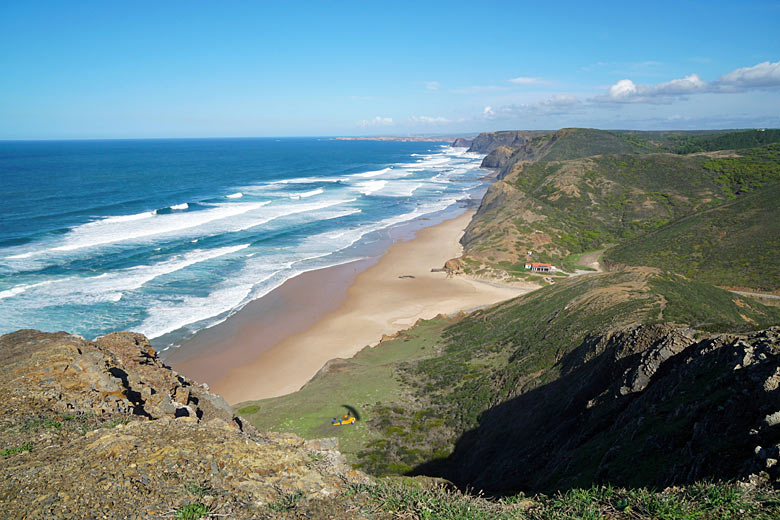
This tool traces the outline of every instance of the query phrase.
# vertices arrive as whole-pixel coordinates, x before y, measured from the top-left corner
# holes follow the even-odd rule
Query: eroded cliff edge
[[[0,467],[0,500],[5,518],[159,518],[198,504],[215,514],[227,515],[231,518],[283,517],[285,501],[305,497],[310,517],[351,518],[339,492],[352,483],[366,482],[367,476],[346,466],[333,439],[305,441],[292,434],[260,433],[234,415],[223,399],[206,388],[180,375],[162,363],[144,335],[132,333],[113,333],[91,342],[69,334],[23,330],[0,337],[0,442],[3,452]]]

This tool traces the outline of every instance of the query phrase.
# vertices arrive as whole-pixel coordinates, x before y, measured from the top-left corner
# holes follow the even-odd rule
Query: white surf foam
[[[384,180],[373,180],[369,181],[363,182],[357,184],[356,187],[363,195],[369,195],[382,189],[386,185],[388,181]]]
[[[177,301],[159,302],[152,304],[148,309],[149,316],[138,326],[138,330],[151,339],[155,338],[189,325],[233,311],[246,301],[254,287],[250,284],[242,284],[236,286],[226,287],[215,290],[205,297],[197,297],[189,296],[177,299]]]
[[[0,292],[0,299],[10,298],[18,295],[22,294],[30,289],[50,284],[52,281],[46,281],[37,283],[29,284],[22,284]]]
[[[253,203],[235,203],[219,204],[207,210],[175,214],[154,215],[154,218],[144,218],[141,223],[138,218],[121,220],[117,217],[110,217],[78,226],[69,232],[61,245],[49,248],[6,257],[10,259],[19,259],[54,252],[67,252],[81,249],[114,244],[122,242],[143,240],[160,235],[189,231],[212,222],[248,213],[267,205],[270,201]]]
[[[390,184],[379,191],[382,195],[397,197],[409,197],[413,195],[415,191],[425,185],[421,182],[407,181],[402,181],[398,182],[391,182]]]
[[[378,170],[354,174],[354,177],[366,178],[370,178],[378,176],[387,173],[391,171],[391,167],[388,167]]]
[[[243,197],[243,193],[241,192],[235,192],[237,193],[230,194],[226,196],[226,198],[233,199],[235,199]]]
[[[301,177],[299,178],[285,179],[271,182],[267,184],[269,185],[278,184],[303,184],[326,183],[332,183],[339,182],[341,178],[310,177]],[[263,187],[268,185],[259,185],[258,187]]]
[[[230,229],[232,231],[244,231],[262,225],[266,224],[277,219],[302,213],[310,213],[319,210],[355,201],[356,199],[348,199],[334,200],[316,203],[302,203],[287,205],[274,205],[270,206],[257,216],[254,216],[250,219],[246,219],[242,222],[237,222],[235,226]]]
[[[314,190],[309,191],[290,195],[290,199],[297,200],[303,198],[307,198],[324,193],[324,189],[319,188]]]
[[[158,263],[127,268],[90,277],[68,277],[22,287],[5,297],[15,296],[32,289],[31,301],[25,305],[39,307],[51,305],[80,305],[119,301],[123,293],[138,289],[155,279],[184,269],[199,263],[208,261],[246,249],[251,244],[243,244],[208,250],[195,250]],[[35,287],[43,285],[49,286],[39,295],[34,291]]]
[[[146,266],[138,266],[126,269],[109,276],[119,284],[113,289],[126,291],[140,288],[147,283],[161,276],[176,272],[196,264],[204,262],[237,252],[249,248],[250,244],[224,247],[211,250],[196,250],[157,264]]]
[[[408,222],[425,215],[442,211],[456,202],[457,198],[449,197],[424,206],[417,207],[413,211],[354,228],[326,232],[311,236],[302,242],[297,249],[303,251],[328,250],[328,252],[319,256],[328,256],[348,248],[355,244],[364,237],[371,233],[384,230],[396,225]]]
[[[100,220],[97,222],[110,223],[118,223],[135,221],[139,220],[146,219],[153,217],[157,214],[156,210],[135,214],[107,217]]]

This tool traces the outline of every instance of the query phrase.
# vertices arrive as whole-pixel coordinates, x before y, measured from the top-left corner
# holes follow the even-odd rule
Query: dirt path
[[[610,245],[601,250],[588,253],[582,255],[577,263],[578,266],[591,268],[593,270],[578,269],[569,276],[578,276],[603,272],[600,262],[601,257],[606,250],[613,245]]]
[[[601,257],[606,250],[606,248],[601,250],[585,254],[581,256],[578,265],[591,268],[597,271],[602,271],[601,266],[599,261]]]
[[[780,295],[761,293],[750,292],[730,290],[730,292],[741,295],[746,296],[771,299],[780,300]]]

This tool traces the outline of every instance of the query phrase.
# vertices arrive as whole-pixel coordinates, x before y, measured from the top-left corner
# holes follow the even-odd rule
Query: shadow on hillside
[[[723,348],[711,350],[694,345],[663,364],[643,391],[622,395],[621,388],[626,371],[636,370],[641,358],[639,353],[617,353],[615,345],[608,346],[600,355],[585,361],[595,346],[586,342],[560,361],[562,377],[487,410],[480,416],[480,426],[461,435],[449,458],[431,461],[416,467],[412,473],[446,478],[462,489],[482,490],[495,495],[520,491],[546,493],[597,484],[610,484],[615,486],[663,488],[670,485],[683,485],[702,480],[734,479],[743,474],[754,456],[755,445],[773,446],[780,442],[780,424],[751,436],[748,432],[760,424],[767,413],[773,413],[779,390],[767,392],[756,382],[771,377],[777,363],[756,364],[734,372],[734,348]],[[692,348],[698,353],[691,361]]]

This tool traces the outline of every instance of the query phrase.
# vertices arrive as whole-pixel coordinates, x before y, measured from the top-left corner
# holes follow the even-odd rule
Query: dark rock
[[[775,484],[780,482],[775,446],[780,443],[778,393],[773,381],[780,365],[780,328],[776,327],[762,331],[743,334],[707,334],[671,325],[642,325],[619,329],[585,341],[558,362],[560,377],[542,386],[517,390],[517,396],[484,412],[476,429],[462,435],[447,463],[436,462],[435,471],[419,468],[420,473],[440,475],[460,485],[493,492],[514,491],[546,492],[600,483],[631,487],[684,485],[703,480],[725,480],[745,478],[764,472]]]
[[[473,140],[468,138],[463,138],[459,137],[454,140],[451,146],[456,147],[463,147],[467,148],[471,146]]]

